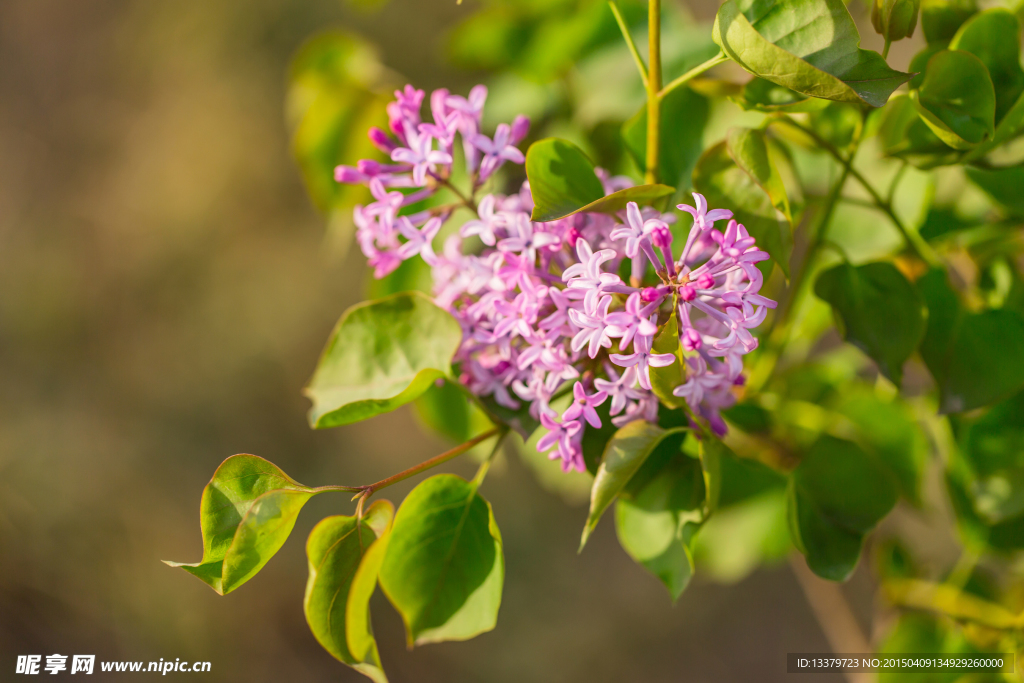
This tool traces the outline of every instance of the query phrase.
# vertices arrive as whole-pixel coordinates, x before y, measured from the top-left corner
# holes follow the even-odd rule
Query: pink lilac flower
[[[676,217],[631,202],[617,215],[581,213],[546,223],[532,221],[533,200],[528,182],[508,193],[482,191],[482,185],[503,164],[523,164],[523,153],[517,146],[528,133],[529,119],[519,117],[489,135],[481,129],[487,89],[478,85],[466,98],[439,88],[427,99],[424,92],[407,85],[388,107],[388,130],[370,129],[370,141],[385,157],[336,168],[337,181],[368,185],[373,201],[353,210],[357,242],[377,277],[385,277],[406,259],[420,256],[432,269],[435,302],[459,322],[463,338],[453,361],[459,379],[470,392],[535,418],[546,431],[537,447],[567,469],[584,470],[582,447],[585,430],[602,427],[596,408],[608,401],[612,424],[619,427],[635,420],[658,421],[661,404],[651,384],[651,369],[673,364],[676,353],[653,353],[653,338],[675,318],[684,365],[681,382],[671,392],[684,400],[691,419],[704,419],[716,434],[726,429],[720,413],[736,401],[736,387],[743,385],[743,356],[758,346],[753,332],[776,303],[760,294],[764,279],[756,264],[768,258],[741,224],[731,219],[724,229],[715,228],[716,222],[733,218],[728,209],[710,209],[704,197],[694,193],[695,206],[680,205],[694,220],[682,250],[675,254],[669,225]],[[445,205],[459,138],[469,178]],[[633,185],[631,179],[596,170],[606,195]],[[476,215],[447,230],[443,227],[465,207],[475,208]],[[560,417],[551,404],[571,389],[573,401]],[[431,208],[411,213],[409,206],[432,197]],[[443,231],[446,236],[439,254],[432,244]],[[661,281],[651,286],[638,286],[651,274]],[[422,121],[421,109],[428,100],[430,121]],[[628,284],[617,273],[630,273]]]

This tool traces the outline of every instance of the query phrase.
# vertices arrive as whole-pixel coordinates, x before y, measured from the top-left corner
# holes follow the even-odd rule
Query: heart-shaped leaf
[[[489,504],[477,493],[475,484],[453,475],[443,474],[428,478],[411,491],[396,514],[387,551],[380,569],[380,584],[385,594],[401,615],[405,624],[409,645],[452,640],[466,640],[495,627],[505,573],[501,538]]]
[[[580,551],[584,546],[603,513],[630,481],[661,441],[671,434],[682,432],[684,428],[677,428],[666,430],[642,420],[637,420],[627,424],[617,431],[607,444],[595,477],[591,492],[590,510],[581,538]]]
[[[406,292],[351,307],[341,317],[331,336],[305,393],[314,402],[308,419],[315,429],[347,424],[388,412],[415,399],[426,391],[437,379],[451,374],[451,361],[462,338],[461,327],[451,315],[434,304],[427,296],[417,292]]]
[[[693,184],[696,190],[705,196],[710,206],[732,209],[737,221],[745,226],[760,248],[768,252],[787,275],[792,247],[792,227],[783,215],[777,211],[768,195],[754,179],[734,162],[729,153],[725,142],[721,142],[705,151],[694,170]]]
[[[958,30],[949,45],[950,50],[969,52],[977,57],[986,67],[991,78],[996,97],[995,120],[998,124],[1018,100],[1024,90],[1024,72],[1020,65],[1020,23],[1016,15],[1006,9],[992,8],[972,17]]]
[[[890,69],[879,54],[859,48],[859,33],[842,0],[729,0],[718,10],[713,31],[714,40],[729,57],[753,74],[794,91],[814,97],[855,103],[864,102],[875,107],[883,106],[891,93],[912,75]]]
[[[302,507],[317,491],[296,482],[269,461],[254,455],[240,454],[226,459],[218,468],[202,494],[200,513],[204,549],[202,562],[196,563],[178,563],[165,561],[169,566],[180,567],[207,583],[219,594],[225,595],[252,578],[280,548],[287,539]]]
[[[378,683],[386,683],[370,622],[368,602],[376,584],[377,570],[386,545],[386,534],[395,511],[389,501],[377,501],[367,509],[363,518],[338,515],[324,518],[312,531],[307,542],[309,574],[303,605],[307,621],[318,642],[337,659],[354,668]]]
[[[532,220],[541,222],[555,220],[573,213],[605,196],[603,185],[594,170],[594,165],[582,150],[571,142],[556,138],[546,138],[533,143],[527,151],[525,167],[535,205],[532,214]]]
[[[922,298],[912,284],[890,263],[880,262],[857,266],[842,264],[820,273],[815,284],[815,294],[832,305],[845,340],[860,348],[878,364],[880,371],[897,385],[901,383],[902,365],[916,349],[925,332],[925,311]]]
[[[686,587],[693,573],[692,541],[704,518],[703,503],[704,499],[700,465],[692,458],[679,454],[633,497],[619,500],[615,510],[616,531],[621,545],[631,557],[662,581],[675,601]]]
[[[942,270],[933,270],[921,278],[917,284],[928,306],[929,314],[926,333],[921,345],[921,356],[939,386],[941,411],[945,413],[969,411],[1007,398],[1024,388],[1024,318],[1012,310],[1001,309],[972,313],[964,309]]]
[[[897,494],[891,473],[852,442],[825,435],[820,437],[804,456],[799,466],[792,472],[788,491],[790,530],[796,545],[806,557],[808,565],[818,576],[835,581],[845,580],[853,571],[859,558],[864,535],[874,527],[895,505]]]
[[[909,95],[917,106],[922,119],[942,141],[954,149],[967,150],[991,137],[994,132],[995,94],[991,79],[985,66],[978,58],[967,52],[944,50],[935,54],[929,59],[920,88]]]

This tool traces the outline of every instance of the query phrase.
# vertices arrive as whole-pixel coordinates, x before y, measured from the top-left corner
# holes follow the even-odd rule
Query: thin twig
[[[503,427],[495,427],[452,449],[410,468],[372,484],[358,488],[359,495],[367,498],[377,491],[416,475],[443,463],[466,452],[476,445],[497,435],[503,431]]]
[[[694,78],[714,67],[730,59],[721,51],[718,55],[695,67],[673,80],[658,92],[658,98],[661,99],[674,90],[684,85]]]
[[[907,244],[922,261],[933,267],[939,267],[943,264],[930,246],[916,231],[910,231],[896,214],[891,203],[882,198],[880,194],[852,164],[852,159],[846,159],[838,149],[812,129],[803,125],[787,116],[783,115],[774,118],[799,130],[806,134],[847,168],[851,174],[871,196],[875,206],[889,217],[904,238]]]
[[[641,77],[645,91],[648,86],[648,75],[646,67],[626,23],[614,1],[610,0],[609,5],[635,62]]]

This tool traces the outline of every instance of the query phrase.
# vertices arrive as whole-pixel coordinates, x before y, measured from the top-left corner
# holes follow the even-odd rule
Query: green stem
[[[882,54],[883,59],[887,59],[888,54],[891,46],[891,40],[886,37]]]
[[[714,67],[729,60],[730,59],[722,52],[703,63],[691,69],[682,75],[673,80],[658,92],[658,99],[664,98],[667,94],[684,85],[694,78]]]
[[[496,427],[458,446],[408,469],[372,484],[354,489],[340,486],[338,490],[347,490],[358,491],[360,497],[368,498],[377,491],[421,473],[446,462],[466,452],[478,444],[504,432],[508,428]]]
[[[882,198],[880,194],[852,164],[852,156],[848,159],[834,146],[822,137],[815,131],[786,116],[780,116],[775,119],[799,130],[811,137],[818,144],[848,169],[850,173],[869,194],[875,206],[889,217],[904,238],[905,242],[920,259],[932,267],[942,267],[942,262],[928,243],[915,231],[908,230],[896,214],[891,203]]]
[[[647,125],[645,179],[646,184],[653,184],[657,182],[659,165],[660,105],[659,94],[662,84],[660,45],[660,14],[661,0],[649,0],[649,49],[647,91]]]
[[[501,447],[508,432],[508,427],[502,427],[497,440],[490,454],[481,464],[471,483],[476,489],[480,486],[490,467]]]
[[[609,5],[638,69],[645,89],[648,87],[648,75],[646,67],[626,23],[614,1],[610,0]]]

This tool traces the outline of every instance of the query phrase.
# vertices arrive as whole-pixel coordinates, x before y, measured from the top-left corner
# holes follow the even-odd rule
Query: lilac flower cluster
[[[721,435],[727,429],[719,411],[735,403],[734,387],[744,384],[742,356],[758,346],[751,332],[776,304],[759,294],[763,278],[755,263],[770,258],[726,209],[709,210],[703,196],[694,193],[696,206],[678,205],[694,219],[678,257],[673,251],[672,216],[632,202],[620,214],[581,213],[544,223],[530,221],[533,202],[527,182],[513,195],[483,191],[485,184],[505,162],[523,163],[524,155],[516,146],[526,135],[530,121],[520,116],[511,125],[501,124],[490,139],[480,132],[486,87],[477,85],[466,99],[438,89],[430,96],[431,123],[420,120],[424,93],[407,86],[388,107],[390,133],[371,128],[369,139],[395,163],[362,160],[354,167],[338,166],[337,181],[367,184],[375,201],[354,211],[358,242],[378,277],[384,277],[406,259],[418,255],[433,268],[435,303],[452,313],[463,327],[463,341],[455,359],[462,383],[474,393],[513,410],[525,404],[547,431],[537,448],[562,461],[563,469],[584,470],[582,440],[585,429],[603,426],[596,408],[609,401],[609,418],[617,427],[637,419],[657,421],[659,402],[652,385],[652,374],[677,362],[676,354],[654,352],[655,339],[674,316],[685,371],[671,392]],[[448,235],[439,254],[432,246],[444,223],[459,206],[472,208],[476,216]],[[460,140],[471,189],[462,195],[451,183],[456,135]],[[460,201],[412,213],[402,209],[433,195],[445,187]],[[630,179],[599,172],[607,195],[633,185]],[[561,414],[551,405],[571,390],[572,402]],[[713,227],[728,220],[725,230]]]

